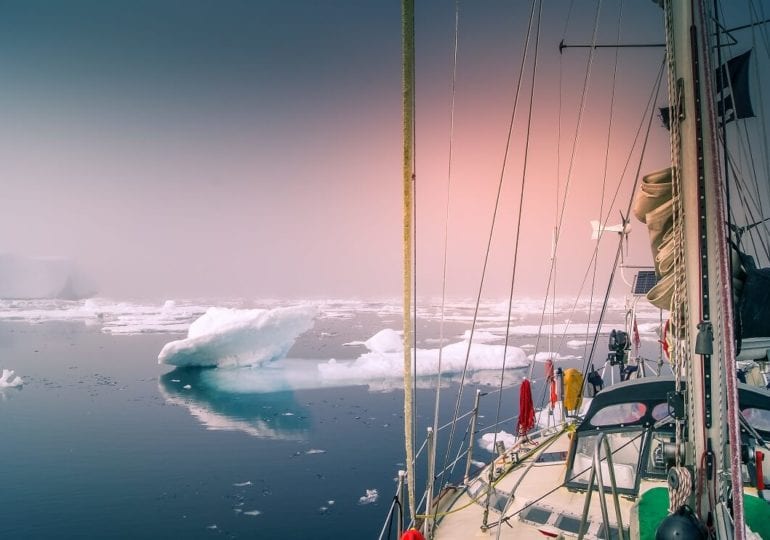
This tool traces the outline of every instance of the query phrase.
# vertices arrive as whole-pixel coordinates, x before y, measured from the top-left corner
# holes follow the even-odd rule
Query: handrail
[[[594,481],[598,479],[597,486],[599,494],[600,505],[606,536],[610,536],[610,525],[607,508],[601,463],[601,449],[604,445],[609,474],[611,493],[615,509],[619,540],[624,540],[624,531],[619,502],[612,458],[612,450],[605,433],[599,433],[595,446],[592,466],[590,470],[585,502],[582,515],[578,540],[584,540],[586,526],[593,490]]]

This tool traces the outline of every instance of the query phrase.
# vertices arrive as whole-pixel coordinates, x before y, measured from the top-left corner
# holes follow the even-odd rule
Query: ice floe
[[[378,499],[379,495],[377,489],[365,489],[365,495],[360,497],[358,503],[361,505],[365,505],[375,503]]]
[[[211,308],[190,325],[187,338],[170,342],[165,345],[158,356],[158,362],[177,366],[216,367],[228,367],[258,365],[281,358],[288,352],[298,336],[311,328],[318,309],[310,304],[266,310],[260,309],[245,310],[228,308]]]
[[[0,376],[0,388],[19,387],[24,384],[22,378],[16,375],[14,371],[9,369],[2,369],[2,373]]]
[[[478,441],[478,443],[481,448],[490,452],[495,452],[494,444],[502,442],[506,450],[511,448],[516,441],[518,437],[503,430],[497,433],[485,433]]]
[[[528,360],[533,360],[537,362],[545,362],[550,359],[554,361],[559,361],[574,360],[582,358],[581,356],[571,355],[565,355],[557,352],[543,351],[544,352],[539,352],[533,355],[532,354],[527,356]]]
[[[504,346],[479,343],[473,343],[468,352],[468,342],[462,341],[445,346],[440,349],[417,349],[417,376],[424,376],[437,374],[439,370],[439,353],[441,353],[441,371],[449,374],[462,372],[468,356],[468,367],[469,371],[492,370],[501,370],[505,361],[505,367],[511,369],[529,365],[525,354],[520,348],[509,346],[504,356]],[[400,340],[397,345],[391,333],[388,340],[380,339],[382,332],[378,332],[372,340],[367,341],[368,352],[351,362],[339,362],[333,359],[319,365],[318,370],[323,380],[358,380],[385,379],[402,377],[403,369],[403,351]],[[387,346],[386,350],[381,350],[384,340]]]

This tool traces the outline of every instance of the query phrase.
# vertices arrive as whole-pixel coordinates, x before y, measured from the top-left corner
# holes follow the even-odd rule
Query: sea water
[[[166,342],[183,337],[180,330],[200,313],[194,304],[168,305],[153,311],[103,303],[99,309],[81,304],[34,305],[4,304],[0,320],[0,368],[12,368],[25,380],[22,388],[0,389],[0,538],[377,538],[395,492],[397,471],[404,468],[403,399],[399,373],[376,380],[325,383],[318,378],[318,365],[333,359],[340,363],[355,360],[367,351],[361,343],[383,328],[400,328],[397,310],[387,304],[357,303],[323,306],[313,329],[300,337],[285,359],[267,367],[236,370],[177,369],[157,364],[157,354]],[[498,373],[468,375],[460,405],[461,413],[470,408],[477,387],[494,394],[482,404],[479,426],[482,430],[498,417],[512,419],[501,428],[514,432],[518,394],[515,388],[497,394]],[[418,445],[432,420],[435,380],[423,380],[416,391]],[[539,324],[536,308],[516,314],[513,344],[531,351],[538,338],[520,328]],[[441,394],[441,424],[450,420],[457,407],[458,376],[444,378]],[[418,347],[439,347],[439,324],[434,310],[418,323]],[[443,328],[447,342],[459,341],[469,326],[469,309],[457,310]],[[460,444],[467,448],[467,421],[459,427],[451,455],[445,452],[446,429],[439,437],[439,463],[451,461]],[[479,328],[492,334],[481,337],[500,343],[500,309],[491,309]],[[567,354],[563,366],[579,365],[585,339],[571,334],[573,356]],[[505,386],[527,374],[522,368],[507,371]],[[475,459],[484,460],[491,456],[475,444]],[[456,464],[455,476],[463,474],[465,461]],[[535,399],[543,392],[536,384]],[[543,371],[537,362],[535,375]]]

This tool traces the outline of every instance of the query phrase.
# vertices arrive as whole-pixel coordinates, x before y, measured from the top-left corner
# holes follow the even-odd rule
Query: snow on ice
[[[167,343],[158,355],[158,362],[177,366],[226,367],[257,365],[282,358],[289,350],[298,336],[311,328],[317,313],[317,308],[309,305],[302,305],[268,310],[256,309],[246,310],[227,308],[211,308],[189,326],[188,338]]]

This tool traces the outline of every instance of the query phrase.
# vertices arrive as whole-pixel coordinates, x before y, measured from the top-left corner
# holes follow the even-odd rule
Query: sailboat
[[[532,409],[521,399],[517,442],[509,447],[497,445],[497,454],[477,472],[471,472],[479,394],[470,415],[469,445],[452,463],[467,459],[464,475],[451,479],[448,470],[437,471],[435,452],[438,430],[428,429],[426,486],[421,497],[416,480],[411,397],[415,359],[412,354],[411,195],[413,189],[414,1],[404,0],[404,244],[404,338],[406,470],[400,472],[394,501],[380,537],[395,531],[400,538],[468,539],[473,538],[770,538],[770,396],[763,375],[742,383],[754,366],[767,366],[770,334],[765,304],[770,294],[768,271],[757,262],[770,237],[763,213],[735,212],[740,203],[735,186],[746,171],[738,170],[735,147],[729,145],[730,130],[749,138],[751,132],[735,130],[735,122],[754,113],[746,110],[741,79],[749,69],[730,62],[724,44],[735,44],[734,32],[720,21],[724,11],[717,0],[659,0],[665,60],[661,70],[669,101],[660,111],[668,125],[672,158],[668,168],[640,177],[631,213],[648,226],[654,261],[651,281],[638,292],[665,312],[667,332],[661,339],[670,356],[671,376],[634,377],[600,389],[586,407],[580,407],[584,383],[578,377],[577,393],[564,374],[549,373],[552,402],[566,412],[554,421],[535,427]],[[622,363],[629,347],[628,331],[612,334],[610,348]],[[757,250],[752,256],[743,233],[750,231]],[[741,29],[763,26],[768,20],[753,20]],[[628,225],[626,216],[616,231],[623,237]],[[596,31],[588,48],[621,44],[597,44]],[[529,382],[522,383],[522,397],[529,393]],[[647,130],[655,113],[649,106]],[[542,4],[535,0],[531,7],[533,14]]]

